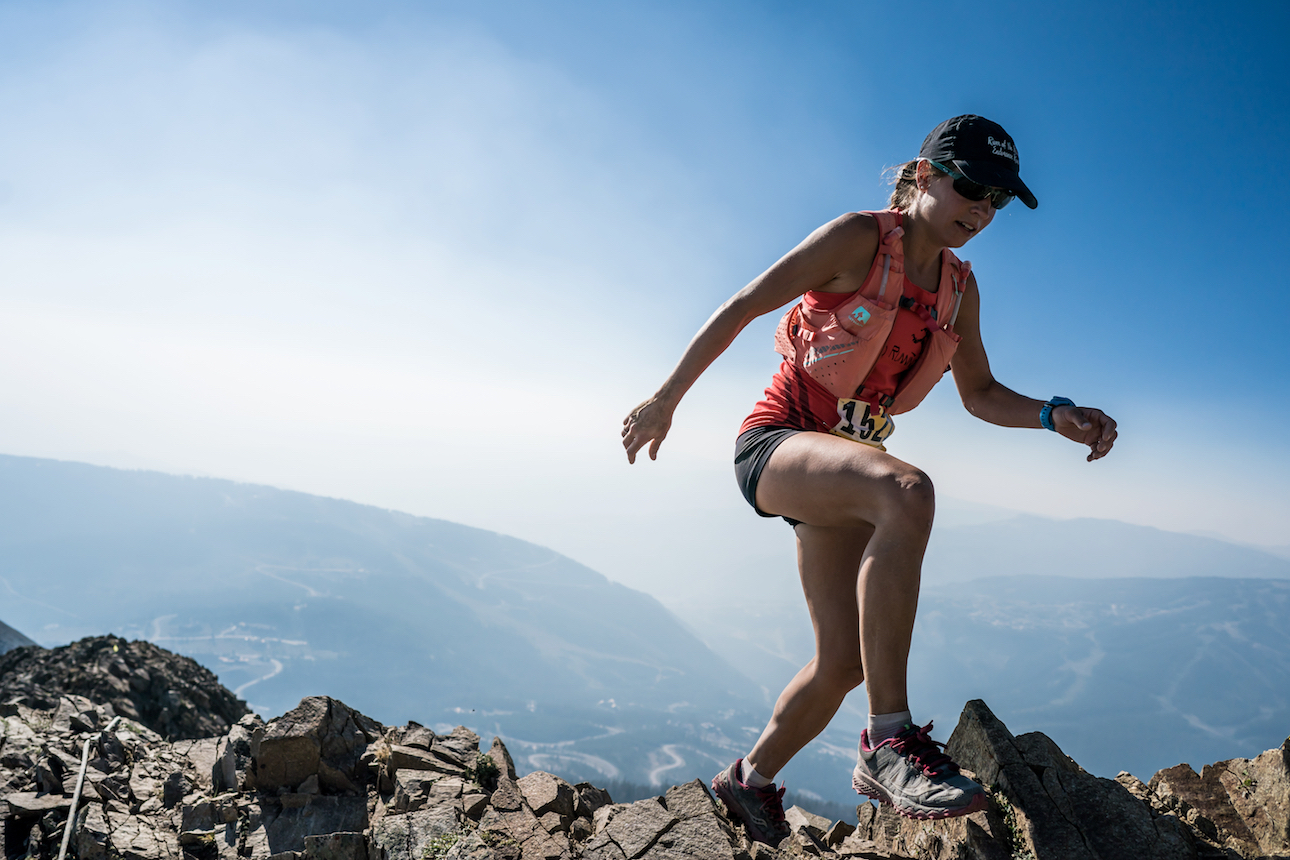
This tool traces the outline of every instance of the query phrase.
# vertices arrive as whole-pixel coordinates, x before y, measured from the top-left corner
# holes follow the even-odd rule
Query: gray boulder
[[[1184,763],[1158,772],[1146,788],[1145,799],[1158,816],[1176,816],[1189,824],[1206,842],[1240,856],[1290,857],[1290,742],[1290,738],[1278,749],[1266,751],[1254,759],[1232,759],[1205,766],[1199,775]]]
[[[254,761],[254,786],[261,791],[294,790],[315,776],[325,793],[359,795],[367,784],[368,770],[360,764],[368,745],[382,736],[384,728],[374,721],[328,697],[307,697],[295,708],[267,725],[258,741],[253,741],[251,753]]]

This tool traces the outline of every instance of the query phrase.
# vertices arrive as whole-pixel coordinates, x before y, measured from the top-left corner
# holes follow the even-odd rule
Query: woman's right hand
[[[622,438],[629,463],[634,463],[636,454],[648,443],[650,460],[656,460],[659,447],[669,431],[672,419],[673,408],[665,405],[655,395],[643,402],[630,412],[623,422]]]

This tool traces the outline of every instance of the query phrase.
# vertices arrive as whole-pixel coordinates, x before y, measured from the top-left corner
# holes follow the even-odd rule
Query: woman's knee
[[[892,473],[884,483],[885,494],[884,507],[892,519],[914,528],[930,530],[935,513],[935,490],[931,479],[925,472],[911,467]]]
[[[843,695],[860,686],[864,680],[863,668],[857,651],[856,658],[852,661],[816,661],[815,674],[816,681],[824,685],[832,691]]]

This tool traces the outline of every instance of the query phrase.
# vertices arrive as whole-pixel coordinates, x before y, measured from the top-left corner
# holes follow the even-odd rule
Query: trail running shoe
[[[728,769],[718,774],[712,781],[713,792],[719,797],[733,817],[743,823],[751,839],[775,846],[791,832],[786,822],[782,802],[785,788],[776,789],[774,783],[761,789],[744,784],[740,779],[742,758]]]
[[[853,773],[853,785],[857,792],[891,806],[901,815],[917,819],[936,819],[960,816],[984,809],[988,803],[986,793],[979,784],[960,774],[958,765],[940,750],[944,745],[930,739],[931,722],[925,727],[906,726],[902,732],[873,748],[869,747],[867,730],[862,731],[857,764]]]

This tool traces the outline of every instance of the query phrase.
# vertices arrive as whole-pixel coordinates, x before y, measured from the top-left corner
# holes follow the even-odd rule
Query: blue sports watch
[[[1056,406],[1069,405],[1074,406],[1075,402],[1068,398],[1057,396],[1053,396],[1042,408],[1040,414],[1041,425],[1046,429],[1050,431],[1057,432],[1052,419],[1052,411]]]

